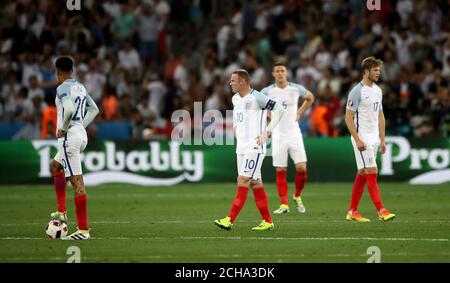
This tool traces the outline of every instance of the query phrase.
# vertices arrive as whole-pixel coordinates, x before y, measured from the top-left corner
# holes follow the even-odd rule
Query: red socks
[[[303,190],[307,179],[307,175],[306,171],[302,172],[297,172],[295,180],[296,189],[295,194],[296,197],[300,197]]]
[[[276,171],[276,181],[278,192],[279,198],[280,196],[281,204],[289,205],[288,204],[288,190],[287,175],[287,171]]]
[[[272,224],[272,221],[269,210],[268,204],[268,200],[267,196],[263,187],[253,190],[256,205],[263,219],[268,222]],[[230,217],[230,221],[233,223],[240,211],[244,205],[247,197],[248,192],[248,188],[239,186],[237,193],[233,202],[231,210],[228,216]]]
[[[58,207],[57,212],[66,212],[66,181],[65,176],[63,172],[59,172],[55,174],[54,173],[53,177]],[[87,196],[85,193],[84,195],[76,196],[75,199],[76,214],[77,218],[78,228],[81,230],[89,230],[87,218]]]
[[[281,202],[281,204],[288,204],[288,185],[286,175],[287,177],[287,171],[277,171],[276,174],[276,181],[278,192]],[[301,194],[305,186],[305,184],[307,180],[307,172],[305,171],[303,172],[297,172],[295,180],[296,189],[295,194],[296,198],[297,197],[301,196]]]
[[[64,172],[59,172],[55,174],[54,173],[53,178],[58,206],[57,211],[60,212],[66,212],[66,181],[65,177]]]
[[[231,222],[233,223],[235,219],[244,205],[246,201],[246,198],[248,193],[248,189],[247,187],[239,186],[234,200],[232,206],[231,210],[228,216],[231,218]]]
[[[75,197],[75,202],[76,212],[78,227],[79,230],[89,230],[89,228],[87,218],[87,196],[88,195],[84,194]]]
[[[366,176],[360,175],[362,174],[357,173],[354,184],[352,190],[352,194],[349,211],[356,211],[363,193],[366,182]]]
[[[383,206],[379,189],[377,182],[377,175],[376,173],[374,174],[366,174],[368,189],[370,196],[377,210],[380,211],[383,207]]]
[[[272,223],[272,221],[268,205],[268,200],[267,196],[263,187],[257,189],[253,189],[253,193],[255,198],[256,205],[262,217],[266,222],[271,223]]]

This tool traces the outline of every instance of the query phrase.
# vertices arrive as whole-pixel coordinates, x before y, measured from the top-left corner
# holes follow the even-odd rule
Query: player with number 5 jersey
[[[88,221],[87,220],[87,197],[82,174],[81,161],[81,154],[84,150],[88,142],[87,135],[85,128],[94,120],[99,111],[94,101],[88,94],[85,87],[77,81],[71,77],[73,69],[73,62],[71,58],[67,57],[59,57],[55,64],[57,78],[60,84],[57,89],[57,94],[55,100],[57,111],[57,124],[58,152],[50,164],[53,177],[58,205],[56,212],[51,213],[51,219],[67,222],[66,205],[66,177],[68,177],[74,190],[75,196],[75,202],[78,230],[70,235],[62,239],[71,240],[84,240],[90,238]]]
[[[289,155],[293,161],[296,169],[295,186],[295,191],[293,198],[296,208],[299,213],[305,213],[306,210],[301,198],[307,178],[307,159],[301,131],[299,125],[299,120],[303,115],[311,106],[314,101],[314,95],[301,85],[289,82],[288,79],[288,71],[286,65],[282,62],[278,62],[273,65],[272,74],[276,82],[260,91],[265,94],[270,98],[281,104],[285,109],[285,114],[275,129],[272,135],[272,155],[273,165],[276,169],[276,181],[278,194],[280,198],[280,207],[273,212],[277,214],[289,213],[288,196],[287,169]],[[300,98],[304,98],[302,104],[298,107]]]

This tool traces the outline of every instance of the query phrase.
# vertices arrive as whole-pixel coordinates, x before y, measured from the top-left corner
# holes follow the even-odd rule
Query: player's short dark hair
[[[372,56],[370,57],[364,58],[361,65],[361,69],[363,73],[367,70],[371,70],[372,68],[381,67],[379,66],[383,65],[383,61]]]
[[[73,61],[70,57],[64,56],[58,58],[55,63],[55,67],[59,70],[69,73],[73,70]]]
[[[287,70],[287,67],[285,63],[281,61],[278,61],[274,63],[273,65],[273,69],[276,67],[280,67],[278,66],[285,67]]]
[[[244,69],[239,69],[235,70],[232,74],[237,74],[238,77],[243,80],[247,83],[251,82],[250,81],[250,76],[248,72]]]

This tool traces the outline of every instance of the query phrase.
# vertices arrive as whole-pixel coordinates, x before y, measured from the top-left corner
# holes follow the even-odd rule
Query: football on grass
[[[68,232],[68,230],[67,225],[63,222],[55,220],[51,220],[48,224],[46,228],[46,233],[49,238],[54,239],[59,239],[66,236]]]

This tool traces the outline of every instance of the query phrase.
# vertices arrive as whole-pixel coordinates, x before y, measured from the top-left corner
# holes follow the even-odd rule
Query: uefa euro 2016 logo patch
[[[348,100],[347,106],[352,107],[353,105],[353,101],[352,100]]]

